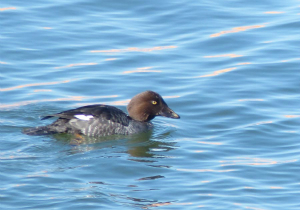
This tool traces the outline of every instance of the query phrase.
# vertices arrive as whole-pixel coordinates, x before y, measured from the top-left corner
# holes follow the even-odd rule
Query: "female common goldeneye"
[[[118,108],[112,106],[99,104],[100,105],[92,105],[80,107],[44,117],[42,120],[54,117],[58,117],[58,119],[50,125],[33,128],[24,129],[23,133],[30,135],[43,135],[61,133],[81,134],[96,137],[106,136],[116,134],[128,135],[143,132],[149,130],[153,127],[150,121],[157,116],[161,116],[178,119],[181,117],[170,109],[166,103],[160,95],[152,91],[145,91],[133,97],[127,107],[129,116]]]

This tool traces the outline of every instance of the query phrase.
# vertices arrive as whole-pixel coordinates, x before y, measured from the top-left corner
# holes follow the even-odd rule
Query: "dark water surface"
[[[207,209],[300,210],[300,134],[300,0],[279,1],[142,1],[131,0],[115,1],[78,0],[74,1],[14,1],[1,1],[0,8],[0,140],[0,209]],[[41,121],[39,117],[84,105],[100,103],[114,105],[125,111],[128,100],[136,94],[149,89],[160,93],[171,108],[181,116],[180,120],[159,117],[153,120],[155,127],[153,132],[138,135],[108,139],[86,139],[75,143],[71,137],[65,135],[28,137],[20,132],[23,128],[48,124],[51,120]]]

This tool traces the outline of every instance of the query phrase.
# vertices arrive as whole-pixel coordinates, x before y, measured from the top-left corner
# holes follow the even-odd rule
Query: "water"
[[[1,135],[0,158],[0,209],[200,209],[252,209],[257,210],[290,209],[300,209],[299,154],[300,150],[299,133],[300,118],[299,105],[300,70],[299,1],[225,1],[221,2],[203,1],[85,1],[2,1],[0,8],[1,43],[0,54],[0,131]],[[134,136],[100,140],[88,139],[74,144],[70,136],[26,136],[20,132],[27,127],[49,124],[52,120],[40,121],[40,117],[83,105],[101,103],[114,105],[125,111],[128,100],[136,94],[148,89],[153,90],[161,94],[172,109],[182,116],[180,120],[157,118],[153,121],[155,128],[152,132]]]

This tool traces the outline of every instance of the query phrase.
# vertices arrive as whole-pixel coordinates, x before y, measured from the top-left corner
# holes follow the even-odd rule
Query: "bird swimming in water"
[[[60,133],[66,133],[84,135],[94,137],[99,137],[117,134],[126,135],[134,134],[147,131],[154,127],[150,121],[157,116],[161,116],[178,119],[181,117],[168,107],[168,106],[161,96],[157,93],[152,91],[145,91],[133,97],[127,107],[129,115],[128,115],[121,110],[113,106],[99,104],[97,105],[89,105],[47,116],[42,118],[42,120],[48,119],[56,116],[58,119],[49,125],[26,129],[22,132],[28,135],[44,135]]]

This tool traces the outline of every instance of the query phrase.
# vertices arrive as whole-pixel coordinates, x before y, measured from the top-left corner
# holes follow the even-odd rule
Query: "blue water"
[[[299,0],[275,1],[138,1],[134,0],[112,1],[60,1],[12,1],[1,1],[0,8],[0,143],[0,209],[207,209],[300,210],[300,162],[299,158],[300,150],[300,64],[300,4]],[[100,103],[114,105],[125,111],[128,101],[136,94],[149,89],[160,93],[171,108],[182,117],[178,120],[157,117],[153,122],[155,127],[153,132],[113,139],[87,139],[73,145],[71,136],[26,136],[20,132],[25,128],[48,124],[53,121],[40,121],[40,117],[84,105]]]

